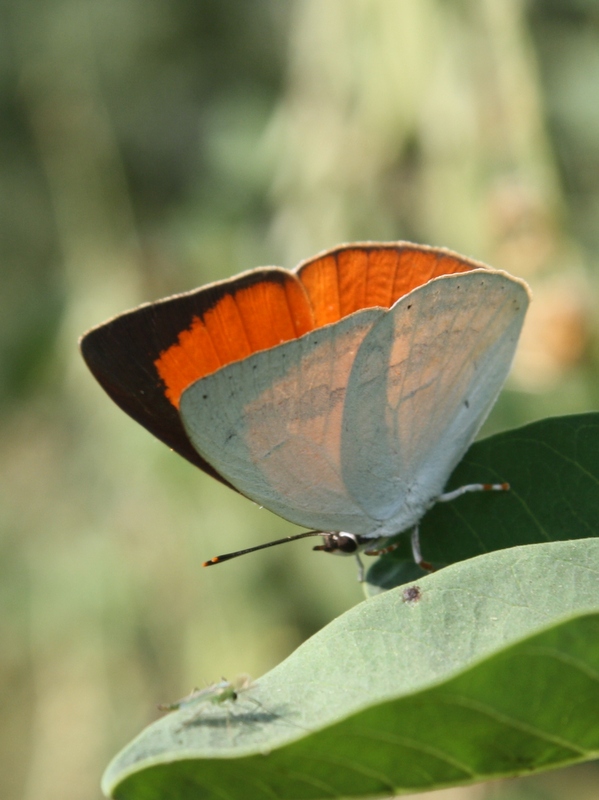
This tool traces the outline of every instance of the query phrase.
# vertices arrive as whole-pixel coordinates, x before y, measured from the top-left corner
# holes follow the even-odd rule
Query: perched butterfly
[[[508,488],[506,484],[473,484],[443,495],[445,483],[471,443],[495,401],[509,371],[529,301],[529,290],[523,281],[446,250],[399,242],[343,245],[301,263],[293,272],[276,267],[255,269],[231,279],[139,307],[89,331],[80,342],[85,360],[100,384],[122,409],[180,454],[206,472],[279,515],[311,530],[277,542],[321,534],[324,543],[313,549],[339,554],[380,552],[389,538],[412,528],[413,557],[424,566],[417,535],[417,522],[436,501],[452,499],[466,491]],[[240,553],[212,558],[206,565],[219,563]]]

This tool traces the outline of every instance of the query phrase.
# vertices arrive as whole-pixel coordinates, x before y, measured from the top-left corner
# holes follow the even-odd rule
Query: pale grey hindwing
[[[394,520],[398,531],[415,523],[432,499],[442,491],[454,467],[460,461],[492,407],[510,369],[528,303],[526,285],[504,273],[478,270],[469,273],[442,277],[429,282],[398,301],[365,337],[353,365],[346,396],[342,445],[343,478],[351,496],[367,515],[382,521]]]
[[[370,532],[375,524],[347,494],[341,473],[340,448],[342,417],[348,375],[360,343],[382,313],[383,309],[366,309],[336,323],[224,367],[188,387],[182,395],[180,409],[183,424],[196,450],[242,493],[281,516],[300,525],[320,530],[342,530],[358,533]]]

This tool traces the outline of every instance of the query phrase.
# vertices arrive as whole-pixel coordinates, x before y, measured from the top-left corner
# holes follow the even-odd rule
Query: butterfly
[[[445,484],[483,424],[509,372],[530,298],[526,282],[445,249],[399,242],[344,244],[307,260],[291,271],[275,267],[254,269],[236,277],[139,307],[92,329],[81,338],[82,355],[101,386],[124,411],[200,469],[284,518],[311,530],[276,542],[321,534],[324,542],[313,549],[339,554],[376,553],[396,534],[411,529],[414,559],[426,567],[419,548],[417,522],[436,501],[452,499],[465,491],[508,488],[506,484],[473,484],[444,495]],[[274,543],[268,543],[208,560],[206,566]]]

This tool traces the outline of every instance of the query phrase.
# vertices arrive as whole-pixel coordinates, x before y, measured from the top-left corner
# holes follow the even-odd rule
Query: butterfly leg
[[[491,484],[476,483],[462,486],[450,492],[442,494],[437,497],[437,502],[449,502],[462,495],[469,492],[484,491],[508,491],[510,487],[509,483]]]
[[[414,562],[426,572],[434,572],[435,570],[433,566],[422,558],[419,536],[419,526],[417,523],[412,530],[411,537],[411,545]]]
[[[415,563],[427,572],[431,572],[435,571],[431,564],[423,559],[421,554],[419,538],[419,528],[417,524],[412,531],[411,540],[412,552]],[[400,546],[400,541],[398,540],[383,548],[379,548],[365,551],[363,555],[372,556],[380,556],[392,552]]]
[[[383,548],[379,548],[365,551],[363,555],[372,556],[378,556],[387,554],[393,551],[399,547],[400,542],[397,541]]]
[[[469,492],[488,491],[508,491],[510,487],[509,483],[490,484],[477,483],[464,485],[450,492],[444,493],[437,497],[437,502],[449,502]],[[411,538],[412,550],[415,563],[428,572],[435,571],[430,563],[423,560],[420,547],[419,534],[419,528],[417,524],[413,529]]]
[[[363,583],[365,576],[365,572],[363,563],[358,552],[355,552],[355,558],[357,563],[358,575],[357,579],[359,583]]]
[[[509,483],[491,484],[476,483],[462,486],[455,490],[442,494],[436,498],[438,502],[449,502],[466,493],[478,491],[508,491],[510,487]],[[431,563],[422,558],[419,535],[419,526],[417,523],[412,530],[411,537],[411,545],[414,562],[426,572],[434,572],[435,570]],[[380,556],[391,552],[399,546],[399,541],[397,541],[383,548],[372,549],[364,551],[364,555],[371,556]],[[356,558],[358,562],[358,579],[361,583],[364,579],[364,567],[356,552]]]
[[[399,546],[399,542],[395,542],[383,548],[370,549],[363,551],[363,554],[367,556],[377,556],[384,555],[393,551]],[[358,563],[358,582],[364,582],[364,567],[357,552],[355,555]]]

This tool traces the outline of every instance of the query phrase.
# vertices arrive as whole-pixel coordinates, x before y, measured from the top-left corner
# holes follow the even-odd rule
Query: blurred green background
[[[528,279],[535,298],[511,379],[488,423],[489,432],[549,415],[595,409],[599,406],[597,298],[599,255],[599,4],[594,0],[175,0],[4,0],[0,10],[0,786],[2,800],[88,800],[99,797],[99,775],[110,757],[158,713],[155,704],[177,698],[197,685],[246,672],[257,678],[332,618],[361,599],[353,562],[315,554],[302,542],[203,571],[200,563],[214,554],[289,534],[294,528],[201,474],[124,415],[91,379],[78,353],[76,340],[84,330],[129,307],[261,265],[288,266],[343,241],[408,239],[455,249]],[[592,764],[542,778],[437,793],[447,800],[597,799],[599,773]]]

